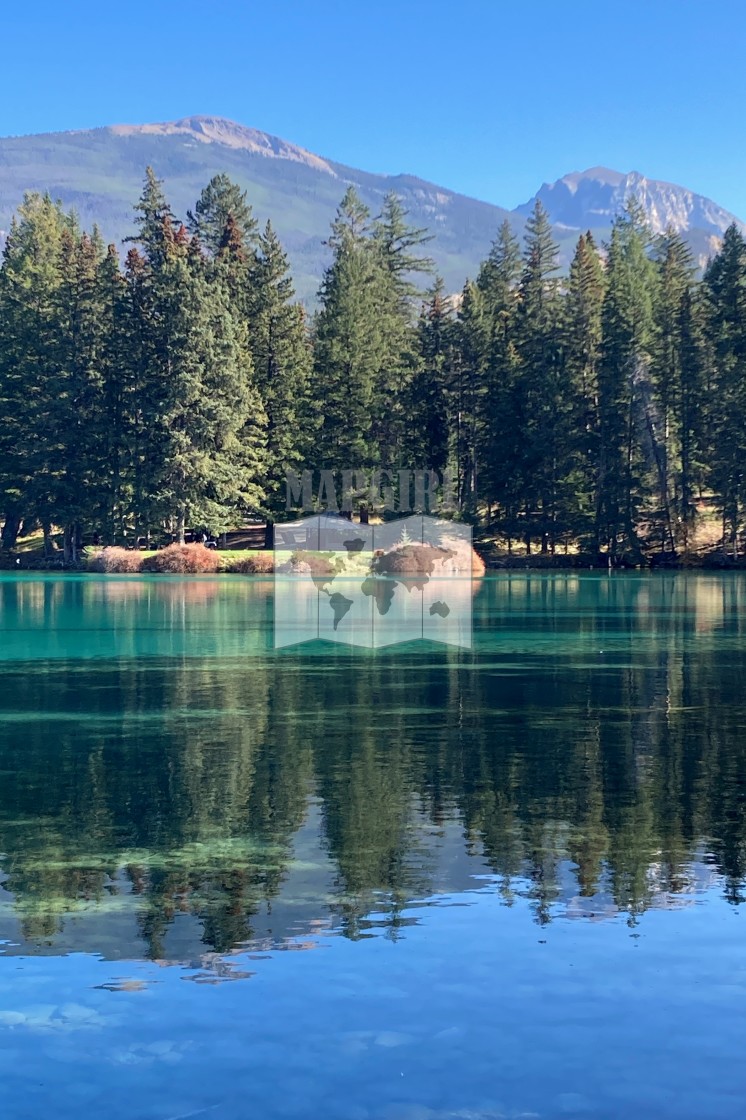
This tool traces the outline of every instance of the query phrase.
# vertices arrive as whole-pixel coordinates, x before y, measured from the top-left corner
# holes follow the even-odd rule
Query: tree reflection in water
[[[5,657],[1,675],[0,936],[17,942],[9,951],[54,952],[91,944],[104,954],[177,959],[283,943],[331,927],[352,938],[381,933],[396,938],[418,915],[411,903],[479,888],[496,890],[508,907],[516,896],[528,897],[538,923],[560,916],[597,919],[622,912],[633,925],[649,907],[684,904],[714,880],[733,904],[742,902],[746,860],[746,739],[741,698],[746,662],[743,615],[746,585],[740,576],[521,577],[486,579],[475,601],[475,650],[468,652],[418,645],[373,652],[323,647],[273,653],[271,647],[271,580],[3,579],[0,586]]]

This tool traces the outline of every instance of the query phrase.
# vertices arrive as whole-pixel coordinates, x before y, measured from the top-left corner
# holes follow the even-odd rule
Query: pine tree
[[[516,319],[516,348],[520,366],[520,391],[525,427],[522,433],[522,452],[525,512],[528,517],[526,539],[530,543],[533,514],[543,551],[554,549],[557,532],[559,463],[560,446],[557,417],[561,399],[561,367],[558,343],[560,313],[558,271],[558,249],[553,239],[548,216],[538,199],[526,226],[523,267],[518,292]]]
[[[370,248],[378,263],[374,293],[382,341],[380,365],[375,378],[372,436],[377,445],[379,461],[388,468],[396,468],[411,464],[409,449],[412,419],[408,411],[412,383],[418,372],[418,347],[414,308],[421,295],[414,281],[415,276],[430,274],[434,262],[415,251],[432,239],[428,232],[408,225],[406,212],[395,194],[389,194],[384,201],[382,213],[373,223]]]
[[[446,294],[443,279],[438,276],[422,307],[418,324],[418,347],[419,361],[410,385],[406,411],[409,424],[408,448],[411,467],[432,469],[442,475],[449,463],[449,441],[454,352],[454,324],[451,304]]]
[[[708,266],[704,280],[709,348],[711,357],[710,388],[712,399],[708,461],[710,478],[718,499],[723,519],[723,547],[730,543],[734,558],[740,553],[738,539],[746,496],[746,369],[746,241],[736,226],[732,224],[726,231],[721,249]]]
[[[363,469],[379,466],[380,450],[372,432],[378,403],[378,376],[387,350],[380,315],[381,271],[380,255],[370,243],[370,213],[350,186],[339,208],[328,243],[334,255],[320,288],[320,308],[314,326],[314,386],[321,417],[318,439],[318,468],[323,469]]]
[[[137,438],[134,491],[137,523],[150,530],[170,523],[181,541],[188,521],[220,532],[238,515],[261,505],[264,497],[259,478],[263,465],[266,416],[254,381],[245,323],[233,316],[228,290],[213,274],[182,226],[175,230],[166,204],[149,174],[138,210],[143,215],[138,238],[147,256],[129,254],[127,270],[139,339],[135,394]]]
[[[583,540],[592,539],[596,552],[600,542],[595,538],[599,480],[597,474],[599,454],[599,390],[598,381],[602,339],[602,311],[605,288],[605,274],[592,236],[589,232],[579,238],[570,268],[563,310],[562,343],[566,391],[567,395],[563,415],[569,423],[569,430],[565,432],[563,475],[566,491],[567,515],[574,533]]]
[[[658,433],[654,408],[651,372],[654,331],[653,309],[656,275],[647,253],[650,237],[639,206],[633,200],[613,225],[607,260],[607,286],[602,315],[603,338],[599,371],[599,476],[597,520],[597,538],[606,544],[612,559],[626,550],[639,559],[640,545],[637,527],[646,477],[656,472],[658,455]]]
[[[385,197],[381,214],[376,218],[373,228],[373,236],[379,248],[386,268],[394,282],[394,289],[402,300],[416,300],[420,293],[414,281],[414,276],[432,273],[434,266],[432,259],[422,255],[417,251],[424,245],[433,240],[433,235],[423,228],[412,227],[407,222],[408,212],[404,209],[398,196],[392,192]]]
[[[510,550],[523,488],[521,434],[525,425],[519,390],[515,329],[516,325],[517,287],[520,276],[520,247],[507,220],[502,224],[478,275],[476,283],[482,297],[485,321],[487,350],[484,375],[485,391],[481,399],[481,416],[478,454],[482,496],[487,502],[489,512],[496,503],[501,525],[507,537]]]
[[[453,383],[455,430],[453,434],[458,503],[460,511],[476,517],[480,495],[481,475],[480,451],[484,442],[485,391],[486,373],[490,347],[490,322],[485,310],[483,294],[475,282],[467,281],[462,292],[457,325],[458,352]]]
[[[287,256],[269,221],[259,241],[256,261],[251,277],[252,304],[250,345],[257,386],[267,412],[267,437],[268,449],[264,487],[270,516],[282,509],[285,499],[286,470],[300,470],[304,465],[315,437],[315,423],[310,404],[312,359],[303,308],[294,301],[294,291]]]
[[[197,236],[200,243],[211,256],[216,256],[223,246],[229,222],[237,230],[244,246],[253,248],[258,240],[258,224],[247,201],[247,194],[223,172],[213,177],[201,193],[193,211],[188,211],[187,226],[190,233]]]
[[[148,166],[146,170],[144,187],[140,197],[134,208],[137,233],[126,239],[141,246],[152,268],[159,267],[170,252],[174,223],[174,215],[163,191],[163,181],[157,178],[152,167]]]
[[[104,247],[98,234],[77,236],[67,228],[62,236],[59,266],[59,283],[56,290],[57,361],[50,371],[52,395],[47,421],[56,448],[56,458],[50,464],[50,478],[54,480],[53,517],[64,529],[65,559],[75,563],[84,528],[101,523],[105,500],[104,441],[107,422],[104,412],[104,384],[102,374],[103,326],[98,275],[104,256]]]
[[[125,541],[127,517],[132,506],[132,471],[131,444],[133,420],[132,411],[132,395],[134,383],[133,357],[137,354],[137,340],[130,336],[133,319],[127,284],[121,271],[115,246],[110,244],[98,270],[98,280],[101,332],[100,369],[102,381],[102,414],[98,419],[101,431],[102,482],[104,491],[98,530],[108,544]]]
[[[520,246],[507,218],[501,225],[487,257],[481,265],[477,279],[477,284],[484,297],[487,311],[493,318],[505,315],[514,303],[514,292],[520,276],[521,266]]]
[[[78,237],[77,224],[47,195],[27,194],[9,230],[0,277],[0,315],[4,324],[0,346],[0,405],[4,418],[0,439],[0,483],[5,524],[3,540],[6,547],[12,547],[22,518],[28,517],[43,524],[47,545],[55,512],[58,482],[64,469],[60,427],[61,405],[58,400],[61,345],[58,296],[63,240]]]
[[[126,361],[129,371],[129,377],[124,373],[125,384],[129,383],[128,406],[126,410],[128,434],[127,455],[131,492],[128,514],[122,521],[122,537],[131,529],[136,541],[144,526],[146,531],[151,519],[148,496],[151,490],[152,457],[150,453],[148,425],[152,416],[157,413],[159,387],[157,381],[148,374],[155,361],[155,333],[153,327],[153,296],[152,271],[145,257],[134,247],[127,252],[124,270],[126,294],[123,310],[123,333],[128,345],[120,360]]]
[[[695,488],[700,488],[704,477],[704,453],[708,407],[705,382],[706,360],[706,344],[703,329],[703,302],[699,295],[695,298],[689,290],[684,292],[680,308],[678,326],[679,358],[679,384],[675,407],[680,459],[679,467],[680,475],[678,498],[678,525],[684,550],[688,552],[696,511],[694,496]]]
[[[256,251],[247,244],[240,225],[232,215],[228,215],[213,266],[229,296],[234,315],[249,325],[254,317],[256,300],[255,279],[259,264]],[[198,235],[194,233],[193,242],[199,244]]]
[[[682,433],[680,429],[682,400],[682,314],[684,303],[690,297],[694,274],[692,253],[681,235],[669,229],[659,240],[656,249],[658,280],[654,310],[656,333],[653,352],[653,374],[659,422],[655,443],[658,448],[657,470],[660,512],[664,530],[662,536],[671,550],[675,549],[678,526],[682,523],[681,456]],[[684,522],[691,518],[691,507],[688,502]]]

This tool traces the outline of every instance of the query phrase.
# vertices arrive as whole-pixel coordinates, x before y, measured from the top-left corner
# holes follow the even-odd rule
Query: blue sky
[[[381,172],[409,172],[510,208],[530,197],[543,181],[598,163],[676,182],[705,194],[746,219],[746,145],[743,141],[746,83],[740,75],[746,28],[744,0],[535,0],[529,3],[516,0],[384,0],[364,5],[337,0],[149,1],[38,0],[3,12],[3,53],[0,65],[0,135],[169,119],[194,113],[220,114],[267,131],[354,166]]]

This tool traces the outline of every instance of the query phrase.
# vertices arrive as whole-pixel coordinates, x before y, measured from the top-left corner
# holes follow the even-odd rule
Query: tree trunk
[[[265,532],[264,549],[271,550],[274,546],[274,521],[268,517],[265,524]]]
[[[182,508],[179,512],[177,519],[177,542],[181,545],[185,545],[185,512]]]
[[[78,526],[75,522],[65,526],[64,533],[64,545],[63,556],[65,563],[76,564],[78,556]]]
[[[732,528],[733,556],[734,561],[738,561],[739,555],[738,533],[739,531],[739,518],[738,503],[736,499],[734,506],[734,510]]]
[[[11,512],[6,512],[2,532],[0,535],[1,548],[8,550],[12,550],[16,544],[21,526],[21,517]]]
[[[45,558],[48,558],[54,550],[54,543],[51,534],[51,524],[48,522],[42,522],[42,526],[44,542],[44,554]]]

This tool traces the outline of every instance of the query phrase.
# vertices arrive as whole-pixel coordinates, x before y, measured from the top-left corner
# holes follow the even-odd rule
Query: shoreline
[[[737,560],[720,558],[686,559],[663,563],[622,564],[608,565],[564,557],[559,558],[535,557],[514,557],[502,560],[490,560],[483,557],[484,567],[482,571],[449,573],[453,575],[472,575],[476,578],[505,573],[529,572],[535,574],[590,573],[603,574],[715,572],[746,572],[746,557]],[[159,572],[145,567],[140,570],[120,571],[103,571],[91,562],[73,563],[53,558],[25,563],[7,562],[11,558],[0,557],[0,575],[13,574],[41,574],[112,576],[208,576],[212,578],[223,576],[266,577],[276,575],[274,564],[269,562],[269,553],[259,552],[259,556],[267,558],[258,562],[254,559],[257,554],[249,554],[240,565],[230,564],[210,572]]]

